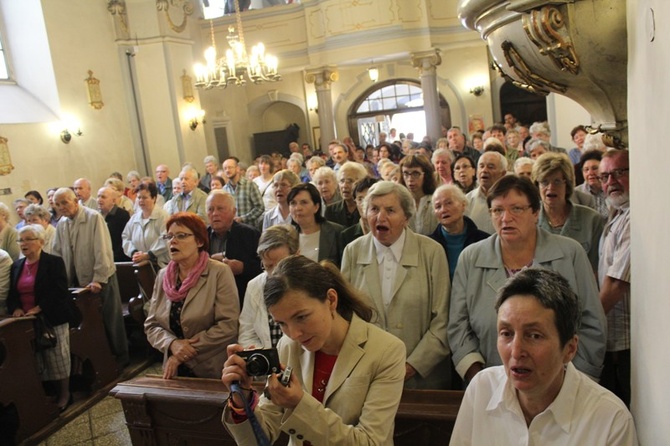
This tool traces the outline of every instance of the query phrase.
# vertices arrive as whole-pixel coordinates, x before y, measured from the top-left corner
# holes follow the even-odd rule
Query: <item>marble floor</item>
[[[64,426],[39,444],[39,446],[124,446],[131,445],[131,440],[125,422],[125,418],[120,401],[111,396],[107,396],[99,402]],[[162,374],[161,363],[156,363],[143,371],[141,374]]]

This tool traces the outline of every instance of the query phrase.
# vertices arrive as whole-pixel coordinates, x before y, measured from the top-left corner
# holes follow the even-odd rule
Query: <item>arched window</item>
[[[419,141],[426,133],[422,90],[419,82],[411,79],[397,79],[379,82],[367,90],[358,98],[354,101],[348,113],[349,135],[363,147],[369,144],[377,146],[379,133],[384,132],[388,133],[393,128],[397,129],[395,139],[399,139],[400,134],[414,133],[415,139]],[[449,128],[451,123],[449,107],[445,99],[440,95],[441,118],[442,124]]]

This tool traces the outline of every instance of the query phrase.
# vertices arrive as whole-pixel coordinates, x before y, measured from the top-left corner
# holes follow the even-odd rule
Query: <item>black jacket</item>
[[[72,316],[71,309],[73,305],[67,285],[68,281],[65,265],[62,258],[42,251],[38,266],[34,292],[36,303],[42,310],[48,321],[53,325],[59,325],[70,321]],[[10,288],[7,303],[9,314],[21,306],[17,283],[25,262],[27,258],[21,258],[14,262],[11,268]]]

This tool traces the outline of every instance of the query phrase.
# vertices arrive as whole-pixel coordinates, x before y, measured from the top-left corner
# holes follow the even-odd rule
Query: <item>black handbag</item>
[[[47,320],[45,316],[40,312],[35,315],[34,329],[35,333],[35,351],[38,352],[53,348],[57,345],[57,340],[56,333],[52,325]]]

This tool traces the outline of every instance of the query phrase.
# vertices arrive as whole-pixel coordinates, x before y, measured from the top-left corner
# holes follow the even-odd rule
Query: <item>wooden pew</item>
[[[91,390],[97,390],[114,381],[120,374],[120,369],[111,351],[105,331],[102,313],[102,302],[100,296],[92,293],[85,289],[73,294],[76,306],[81,315],[81,323],[77,326],[70,326],[70,332],[71,354],[82,362],[89,361],[93,369],[93,376],[91,384]],[[75,364],[73,361],[73,369]]]
[[[16,435],[16,440],[21,441],[36,432],[58,416],[59,412],[57,404],[46,397],[38,372],[33,345],[34,334],[33,323],[34,317],[8,318],[0,320],[0,404],[6,408],[11,405],[15,406],[18,417],[18,431]],[[4,434],[8,434],[9,427],[0,425],[0,430],[5,430]]]
[[[134,446],[186,445],[236,445],[220,422],[228,394],[220,380],[181,378],[166,380],[153,376],[145,376],[118,384],[110,393],[122,402],[132,442]],[[405,390],[396,417],[394,440],[396,446],[406,446],[448,444],[463,394],[459,391],[441,391]],[[277,440],[276,445],[287,445],[288,436]]]
[[[124,318],[130,316],[128,305],[131,299],[137,297],[140,293],[140,289],[135,274],[135,267],[133,262],[115,262],[118,283]]]

